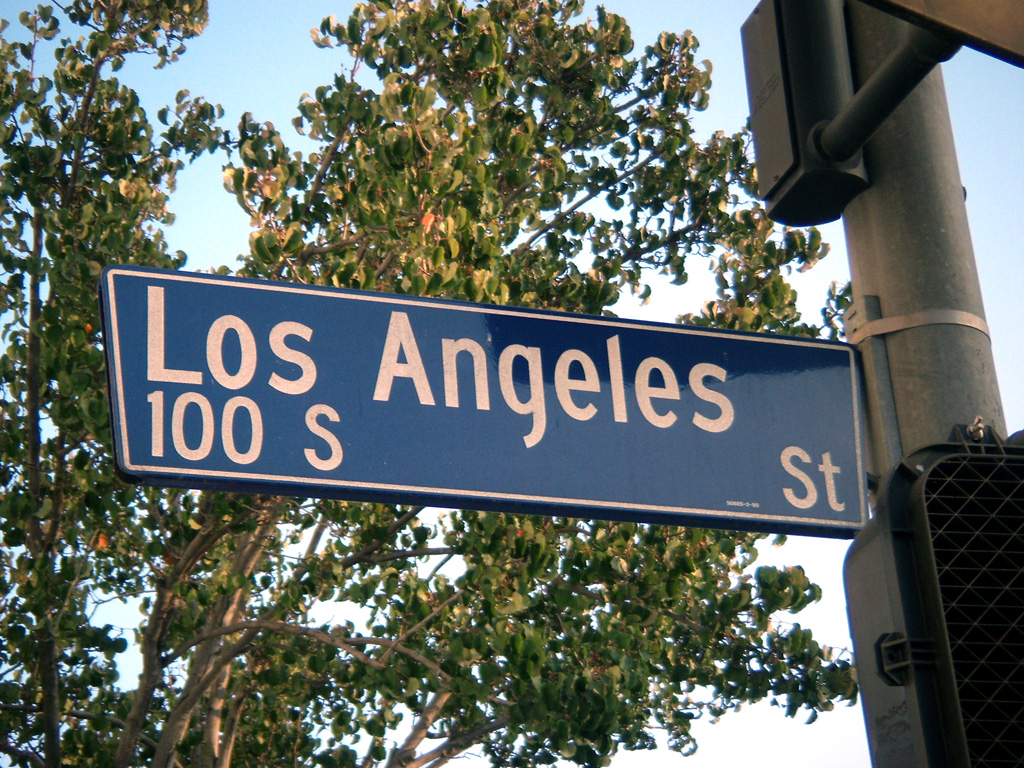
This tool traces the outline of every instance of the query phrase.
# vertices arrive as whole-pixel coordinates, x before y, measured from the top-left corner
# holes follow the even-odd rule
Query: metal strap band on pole
[[[956,310],[930,310],[873,320],[854,330],[847,337],[849,343],[856,344],[870,337],[887,334],[912,328],[930,325],[959,325],[976,329],[989,336],[989,328],[984,319],[968,312]]]

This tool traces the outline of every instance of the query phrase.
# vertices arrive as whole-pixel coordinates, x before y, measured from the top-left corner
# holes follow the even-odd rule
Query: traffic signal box
[[[838,219],[849,201],[869,186],[860,151],[843,163],[827,160],[816,147],[812,132],[832,120],[853,97],[854,88],[841,3],[806,0],[762,0],[741,29],[760,197],[765,200],[767,211],[774,220],[790,225],[820,224]]]
[[[979,444],[966,440],[922,449],[906,457],[880,489],[877,515],[858,536],[846,559],[845,577],[848,606],[874,768],[1004,768],[1024,766],[1024,448],[994,442]]]

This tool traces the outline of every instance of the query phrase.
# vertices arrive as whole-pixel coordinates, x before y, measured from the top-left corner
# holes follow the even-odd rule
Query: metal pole
[[[970,424],[978,417],[1004,437],[1006,433],[970,235],[941,74],[936,67],[878,129],[863,151],[872,186],[850,202],[843,214],[855,301],[846,332],[861,351],[865,373],[870,472],[887,478],[903,457],[919,447],[947,442],[955,425]],[[955,755],[946,754],[942,733],[935,733],[934,691],[874,681],[878,633],[906,626],[910,640],[919,636],[915,620],[905,617],[893,533],[888,517],[882,513],[861,532],[847,557],[846,585],[854,643],[863,680],[863,706],[874,768],[948,768],[960,764]],[[906,40],[913,27],[853,0],[848,7],[850,47],[857,82],[864,83]],[[900,547],[920,532],[899,531]],[[915,702],[924,702],[925,711],[914,713]]]
[[[865,146],[865,158],[872,186],[852,201],[843,214],[856,308],[852,330],[864,355],[868,379],[868,425],[874,474],[886,474],[904,454],[918,447],[947,440],[954,425],[972,423],[977,416],[1004,437],[1006,431],[971,240],[941,73],[937,67],[902,103]],[[856,81],[863,83],[904,43],[916,28],[854,0],[849,5],[849,32]]]

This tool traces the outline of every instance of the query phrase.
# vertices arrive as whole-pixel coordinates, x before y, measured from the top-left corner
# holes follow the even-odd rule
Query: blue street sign
[[[128,479],[147,484],[337,498],[852,537],[867,519],[855,351],[842,344],[500,307],[130,267],[113,267],[102,278],[105,343],[118,468]]]

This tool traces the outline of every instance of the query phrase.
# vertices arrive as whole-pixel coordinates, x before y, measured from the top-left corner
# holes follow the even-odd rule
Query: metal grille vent
[[[945,619],[965,733],[972,768],[1003,768],[1024,766],[1024,457],[1017,455],[953,455],[940,460],[930,469],[924,487],[924,501],[931,532],[940,596]]]

